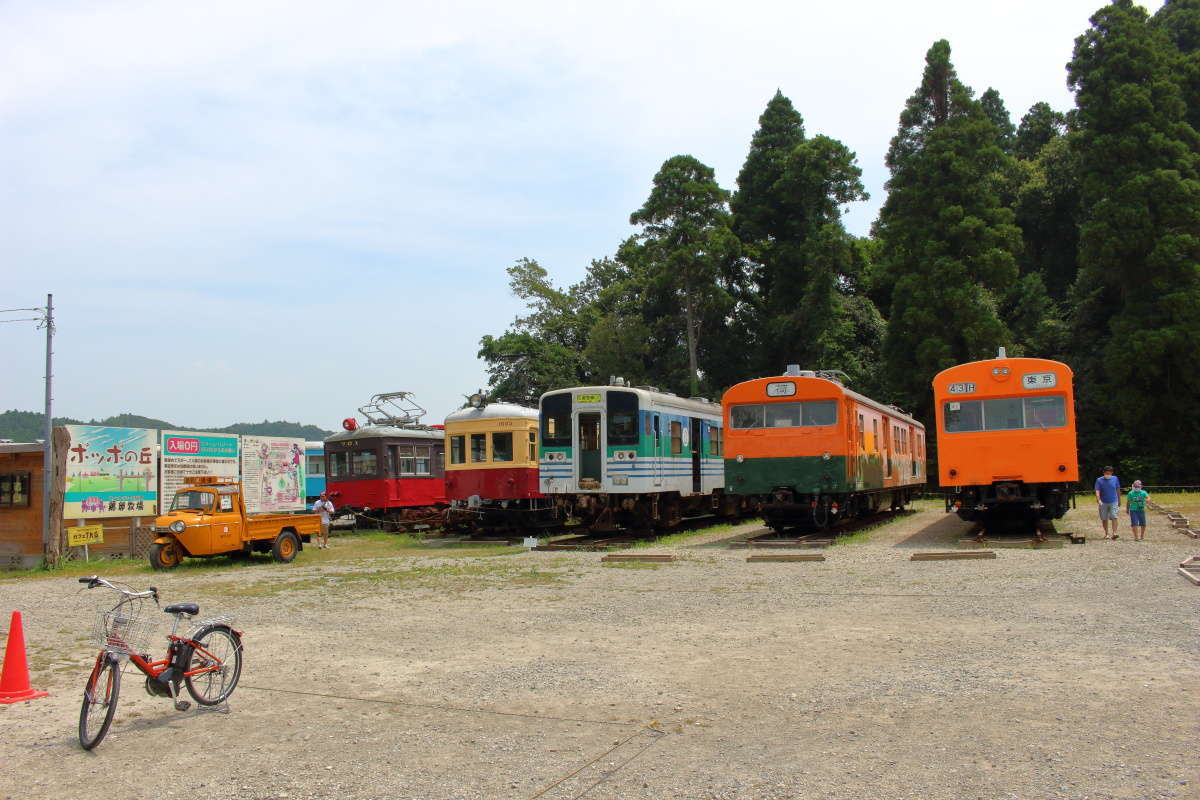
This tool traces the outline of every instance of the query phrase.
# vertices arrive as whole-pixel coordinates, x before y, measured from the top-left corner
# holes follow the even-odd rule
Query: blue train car
[[[306,472],[305,489],[307,503],[311,506],[326,488],[326,482],[324,452],[324,443],[320,441],[305,441]]]

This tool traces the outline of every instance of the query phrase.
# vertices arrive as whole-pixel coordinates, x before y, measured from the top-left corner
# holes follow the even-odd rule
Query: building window
[[[465,437],[462,435],[453,435],[450,440],[450,464],[461,464],[466,462],[465,447]]]
[[[31,472],[17,472],[15,473],[0,473],[0,507],[28,507],[30,504]]]

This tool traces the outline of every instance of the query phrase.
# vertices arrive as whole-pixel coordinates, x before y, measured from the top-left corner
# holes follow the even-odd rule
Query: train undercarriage
[[[604,493],[555,495],[554,500],[568,526],[582,526],[593,532],[670,530],[676,528],[686,519],[714,516],[732,519],[744,514],[756,512],[760,506],[759,502],[751,498],[716,491],[711,494],[682,496],[677,492],[626,494],[612,494]]]
[[[775,489],[762,503],[761,512],[766,525],[777,532],[788,528],[809,528],[822,529],[834,527],[848,520],[865,518],[885,507],[895,510],[902,509],[911,502],[915,487],[902,487],[847,494],[812,494],[798,493],[786,488]]]
[[[990,484],[956,487],[947,490],[945,497],[946,512],[954,512],[965,521],[981,523],[984,529],[990,532],[1024,532],[1037,529],[1039,521],[1059,519],[1074,506],[1074,494],[1070,483],[1026,483],[1018,481],[1005,481]]]

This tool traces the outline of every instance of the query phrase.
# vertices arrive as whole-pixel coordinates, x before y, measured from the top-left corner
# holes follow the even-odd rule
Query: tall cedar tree
[[[1072,140],[1080,156],[1082,217],[1079,273],[1075,287],[1074,348],[1080,391],[1081,454],[1093,471],[1100,460],[1161,459],[1164,475],[1143,475],[1143,479],[1194,479],[1200,450],[1200,278],[1200,138],[1188,121],[1179,50],[1160,25],[1150,24],[1145,11],[1127,0],[1101,8],[1091,19],[1091,28],[1076,40],[1073,60],[1068,65],[1069,84],[1076,92],[1078,134]]]
[[[740,310],[745,329],[756,335],[750,367],[757,374],[775,374],[790,362],[812,367],[835,367],[862,374],[874,368],[874,359],[864,357],[859,345],[869,343],[870,335],[863,336],[859,310],[846,297],[853,289],[862,266],[859,249],[841,224],[841,205],[866,198],[854,154],[841,143],[824,135],[806,139],[802,119],[787,98],[777,91],[760,119],[731,204],[735,227],[751,266],[747,301]],[[856,355],[845,364],[847,352]]]
[[[1178,50],[1179,60],[1177,70],[1184,101],[1187,107],[1187,120],[1194,130],[1200,131],[1200,0],[1167,0],[1151,21],[1166,33]]]
[[[1020,231],[1013,223],[1013,212],[1001,205],[998,192],[1006,157],[999,146],[996,128],[969,89],[958,80],[950,59],[950,45],[942,39],[929,48],[921,88],[908,100],[886,158],[892,175],[887,185],[889,193],[874,231],[880,242],[883,278],[891,287],[891,312],[883,347],[886,379],[896,398],[928,420],[931,403],[929,381],[936,372],[958,363],[995,356],[997,346],[1008,344],[1010,333],[998,314],[999,300],[1017,278],[1016,254],[1020,248]]]
[[[724,263],[736,257],[739,249],[737,240],[730,228],[731,220],[727,205],[730,194],[716,183],[714,171],[690,155],[679,155],[666,160],[654,178],[651,193],[643,207],[631,214],[630,224],[643,226],[634,237],[636,243],[625,249],[628,260],[640,265],[645,272],[649,296],[659,299],[659,318],[677,320],[674,329],[681,332],[686,346],[690,393],[699,394],[699,352],[704,334],[722,325],[733,305],[733,299],[721,282]]]

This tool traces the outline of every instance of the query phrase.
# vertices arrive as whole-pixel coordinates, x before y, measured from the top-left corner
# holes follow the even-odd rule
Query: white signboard
[[[197,476],[215,476],[224,480],[235,481],[239,480],[239,437],[235,434],[206,433],[181,431],[161,431],[161,442],[160,495],[163,499],[164,509],[169,509],[176,491],[183,486],[185,478]]]
[[[1046,389],[1056,387],[1057,383],[1056,373],[1050,372],[1045,372],[1043,373],[1034,373],[1024,374],[1022,378],[1022,384],[1024,389]]]
[[[304,440],[300,438],[288,438],[241,436],[241,469],[244,499],[248,512],[256,513],[306,510],[305,495],[305,465]]]

